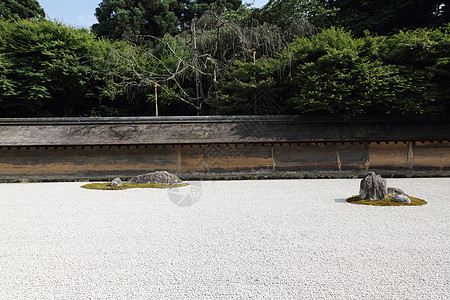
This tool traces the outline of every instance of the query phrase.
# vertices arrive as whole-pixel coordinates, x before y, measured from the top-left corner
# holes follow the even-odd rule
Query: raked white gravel
[[[46,183],[0,184],[0,299],[450,299],[450,178],[430,178],[426,179],[388,179],[388,185],[400,188],[409,194],[427,200],[430,204],[420,207],[380,207],[352,205],[345,202],[344,198],[358,193],[360,179],[325,180],[290,180],[193,182],[191,186],[175,190],[141,189],[118,191],[81,190],[82,183]]]

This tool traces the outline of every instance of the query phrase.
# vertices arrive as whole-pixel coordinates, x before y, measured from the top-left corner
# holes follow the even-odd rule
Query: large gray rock
[[[411,201],[408,196],[404,195],[394,195],[396,196],[391,197],[395,200],[400,202],[407,203],[411,204]]]
[[[114,179],[110,182],[110,187],[118,187],[122,186],[122,182],[120,178],[118,177]]]
[[[128,180],[127,183],[136,184],[147,184],[151,183],[162,184],[173,185],[182,184],[182,180],[175,175],[170,173],[166,171],[155,171],[157,172],[153,172],[136,176]]]
[[[387,184],[385,179],[378,175],[373,172],[369,172],[362,180],[360,184],[360,199],[380,200],[385,199],[387,195]]]
[[[405,195],[405,192],[402,190],[398,188],[390,187],[388,187],[387,190],[387,194],[390,195]]]

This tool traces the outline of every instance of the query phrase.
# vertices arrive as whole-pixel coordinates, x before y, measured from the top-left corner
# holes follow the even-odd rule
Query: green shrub
[[[290,100],[299,114],[332,115],[350,117],[366,115],[416,115],[437,113],[448,110],[448,53],[449,37],[448,30],[417,30],[399,34],[389,37],[375,37],[353,38],[351,34],[339,28],[332,28],[323,31],[314,37],[297,39],[290,45],[289,52],[293,67],[293,83],[297,88],[295,95]]]

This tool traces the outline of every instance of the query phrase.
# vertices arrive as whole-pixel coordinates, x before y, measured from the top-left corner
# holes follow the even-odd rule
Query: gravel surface
[[[191,186],[171,190],[143,189],[116,191],[81,190],[82,183],[50,183],[0,184],[0,299],[450,299],[450,178],[430,178],[426,179],[388,179],[388,185],[402,189],[408,194],[427,200],[430,204],[420,207],[380,207],[353,205],[345,202],[345,198],[358,193],[360,179],[323,180],[289,180],[192,182]]]

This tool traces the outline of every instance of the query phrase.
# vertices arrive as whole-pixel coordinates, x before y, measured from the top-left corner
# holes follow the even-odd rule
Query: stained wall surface
[[[407,122],[397,126],[388,123],[322,122],[308,122],[284,118],[256,120],[244,117],[238,120],[231,118],[197,118],[178,121],[174,119],[161,123],[161,119],[129,120],[122,118],[95,123],[91,120],[68,124],[61,121],[48,119],[34,123],[29,120],[0,120],[0,181],[43,180],[105,180],[119,176],[125,178],[152,171],[165,170],[177,174],[183,179],[246,178],[293,178],[350,177],[361,176],[369,169],[388,176],[450,176],[450,138],[448,122],[431,122],[413,125]],[[317,126],[313,135],[310,131]]]
[[[177,174],[184,179],[235,178],[246,177],[250,178],[267,177],[279,178],[288,177],[342,177],[357,176],[368,170],[374,170],[378,172],[395,176],[448,176],[450,172],[450,142],[422,143],[391,143],[376,143],[304,144],[296,145],[289,144],[225,145],[202,145],[184,146],[179,145],[161,146],[104,146],[42,147],[1,147],[0,152],[0,180],[80,180],[111,179],[117,176],[129,177],[151,171],[164,170]]]

